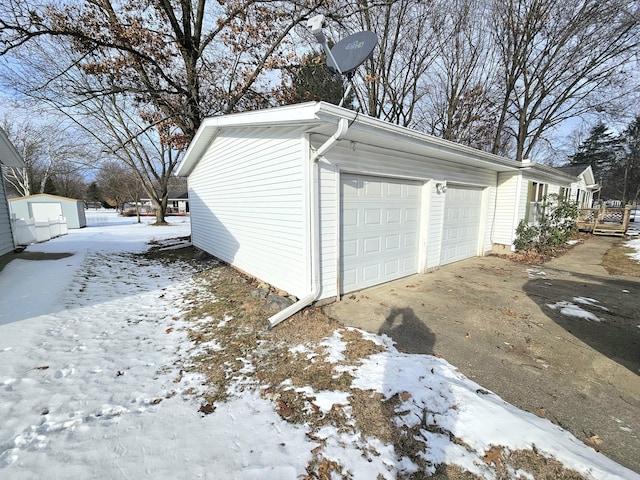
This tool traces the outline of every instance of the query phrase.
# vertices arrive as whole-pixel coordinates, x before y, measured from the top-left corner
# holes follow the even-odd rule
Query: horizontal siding
[[[426,268],[430,269],[440,265],[445,208],[445,202],[446,196],[442,194],[438,194],[435,186],[437,182],[430,182],[429,187],[431,204],[428,212],[422,214],[427,215],[428,229],[426,233],[426,240],[427,244],[426,255]]]
[[[517,172],[499,173],[496,206],[496,211],[493,235],[493,242],[497,244],[506,245],[510,246],[513,242],[514,238],[514,220],[516,217],[516,210],[521,202],[515,202],[517,194],[518,180],[520,174]],[[523,188],[526,190],[526,183]]]
[[[10,217],[8,203],[6,199],[6,194],[2,177],[0,173],[0,256],[10,252],[14,250],[13,238],[11,228]]]
[[[426,248],[420,250],[427,256],[419,263],[431,268],[439,265],[445,195],[438,195],[435,190],[435,181],[444,181],[481,186],[486,188],[486,205],[482,217],[487,223],[493,220],[496,173],[465,166],[441,160],[396,152],[390,152],[357,144],[354,149],[350,143],[338,143],[326,154],[321,170],[320,188],[321,192],[322,236],[322,298],[337,295],[337,259],[339,244],[338,222],[337,213],[339,209],[338,171],[424,180],[430,201],[427,208],[421,209],[422,223],[427,226],[422,233],[421,243],[426,241]],[[491,249],[490,225],[483,226],[484,251]],[[317,148],[321,143],[312,144]]]
[[[223,131],[214,141],[189,177],[189,194],[193,244],[248,273],[283,290],[298,296],[306,295],[310,287],[308,254],[308,209],[305,188],[307,180],[302,159],[301,133],[298,129],[254,128],[238,128]]]

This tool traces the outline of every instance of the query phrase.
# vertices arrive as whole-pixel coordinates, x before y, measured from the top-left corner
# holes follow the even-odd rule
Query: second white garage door
[[[480,218],[482,198],[482,189],[462,186],[449,185],[446,192],[441,258],[442,265],[472,257],[477,255],[478,249]]]
[[[341,292],[344,293],[368,287],[416,273],[418,265],[418,246],[421,188],[421,182],[369,176],[342,174],[341,181]]]

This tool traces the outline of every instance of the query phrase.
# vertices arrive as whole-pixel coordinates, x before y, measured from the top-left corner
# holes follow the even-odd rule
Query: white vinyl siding
[[[14,247],[12,231],[11,227],[10,216],[3,179],[0,173],[0,255],[3,255],[12,251]]]
[[[420,225],[421,182],[370,176],[344,174],[341,178],[341,264],[342,294],[400,278],[417,272],[418,264],[418,245]]]
[[[298,296],[306,295],[310,291],[308,198],[306,189],[309,184],[308,161],[304,161],[302,132],[295,128],[227,129],[216,138],[189,177],[189,191],[192,238],[194,245],[278,288]]]
[[[520,217],[518,211],[523,203],[518,195],[518,188],[522,180],[521,175],[517,172],[505,172],[498,175],[498,188],[496,200],[496,205],[495,220],[493,228],[493,242],[497,244],[504,245],[511,247],[514,240],[514,232]],[[526,195],[526,182],[524,188]]]

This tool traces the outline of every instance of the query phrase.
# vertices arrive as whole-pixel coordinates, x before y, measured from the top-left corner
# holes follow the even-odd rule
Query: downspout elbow
[[[338,123],[337,131],[323,144],[319,147],[317,151],[313,154],[311,158],[311,162],[314,163],[318,160],[319,157],[323,155],[334,146],[334,144],[343,138],[346,134],[348,130],[349,124],[347,119],[341,118]]]

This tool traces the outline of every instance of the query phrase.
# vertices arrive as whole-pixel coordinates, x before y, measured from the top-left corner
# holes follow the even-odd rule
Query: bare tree
[[[442,25],[441,29],[435,31],[434,39],[440,55],[436,58],[427,75],[429,82],[429,93],[426,101],[420,108],[426,126],[422,128],[437,136],[481,149],[491,149],[497,115],[496,103],[499,93],[495,90],[496,61],[490,38],[486,35],[488,14],[486,2],[482,0],[455,0],[439,6],[435,22]]]
[[[102,118],[95,120],[113,141],[106,149],[137,169],[137,174],[152,198],[157,200],[158,222],[163,224],[167,193],[164,189],[182,152],[205,116],[256,108],[271,104],[271,72],[287,62],[293,39],[290,34],[297,25],[322,7],[331,8],[331,2],[324,0],[277,1],[269,0],[241,0],[227,3],[205,0],[114,2],[110,0],[49,1],[37,6],[26,0],[8,0],[0,5],[0,54],[20,58],[20,62],[5,62],[5,81],[23,94],[49,103],[84,126],[93,108]],[[107,126],[107,118],[115,119],[115,130]],[[153,196],[148,179],[159,189]],[[125,111],[121,114],[114,111],[124,105]],[[156,141],[162,145],[151,146]]]
[[[359,0],[356,4],[345,7],[345,18],[342,22],[345,28],[340,33],[345,34],[364,29],[373,31],[378,35],[379,43],[376,53],[365,64],[363,69],[359,70],[360,81],[355,83],[358,101],[369,115],[405,126],[413,125],[416,108],[427,92],[425,75],[438,54],[432,35],[433,30],[440,28],[433,20],[434,9],[430,2],[423,2],[419,0],[398,0],[390,2]]]
[[[625,85],[625,68],[635,62],[640,35],[638,19],[640,4],[624,0],[610,0],[606,2],[587,0],[493,0],[493,35],[499,54],[502,97],[492,149],[497,154],[505,143],[505,135],[513,139],[515,159],[521,161],[529,156],[537,143],[547,131],[566,119],[588,112],[604,110],[629,91]]]
[[[138,222],[140,222],[139,204],[142,192],[144,191],[134,171],[118,160],[110,160],[102,163],[96,177],[96,181],[104,197],[114,201],[118,210],[123,211],[124,202],[135,202]]]
[[[46,193],[47,185],[53,183],[56,188],[56,193],[63,195],[80,195],[83,189],[79,184],[82,180],[82,172],[87,169],[87,155],[86,145],[80,141],[70,127],[59,123],[54,124],[50,119],[43,123],[37,124],[29,120],[15,122],[6,117],[3,121],[3,127],[23,158],[25,166],[21,168],[11,167],[3,167],[3,173],[7,184],[18,196],[25,196],[42,193]],[[78,188],[71,189],[72,178]]]

